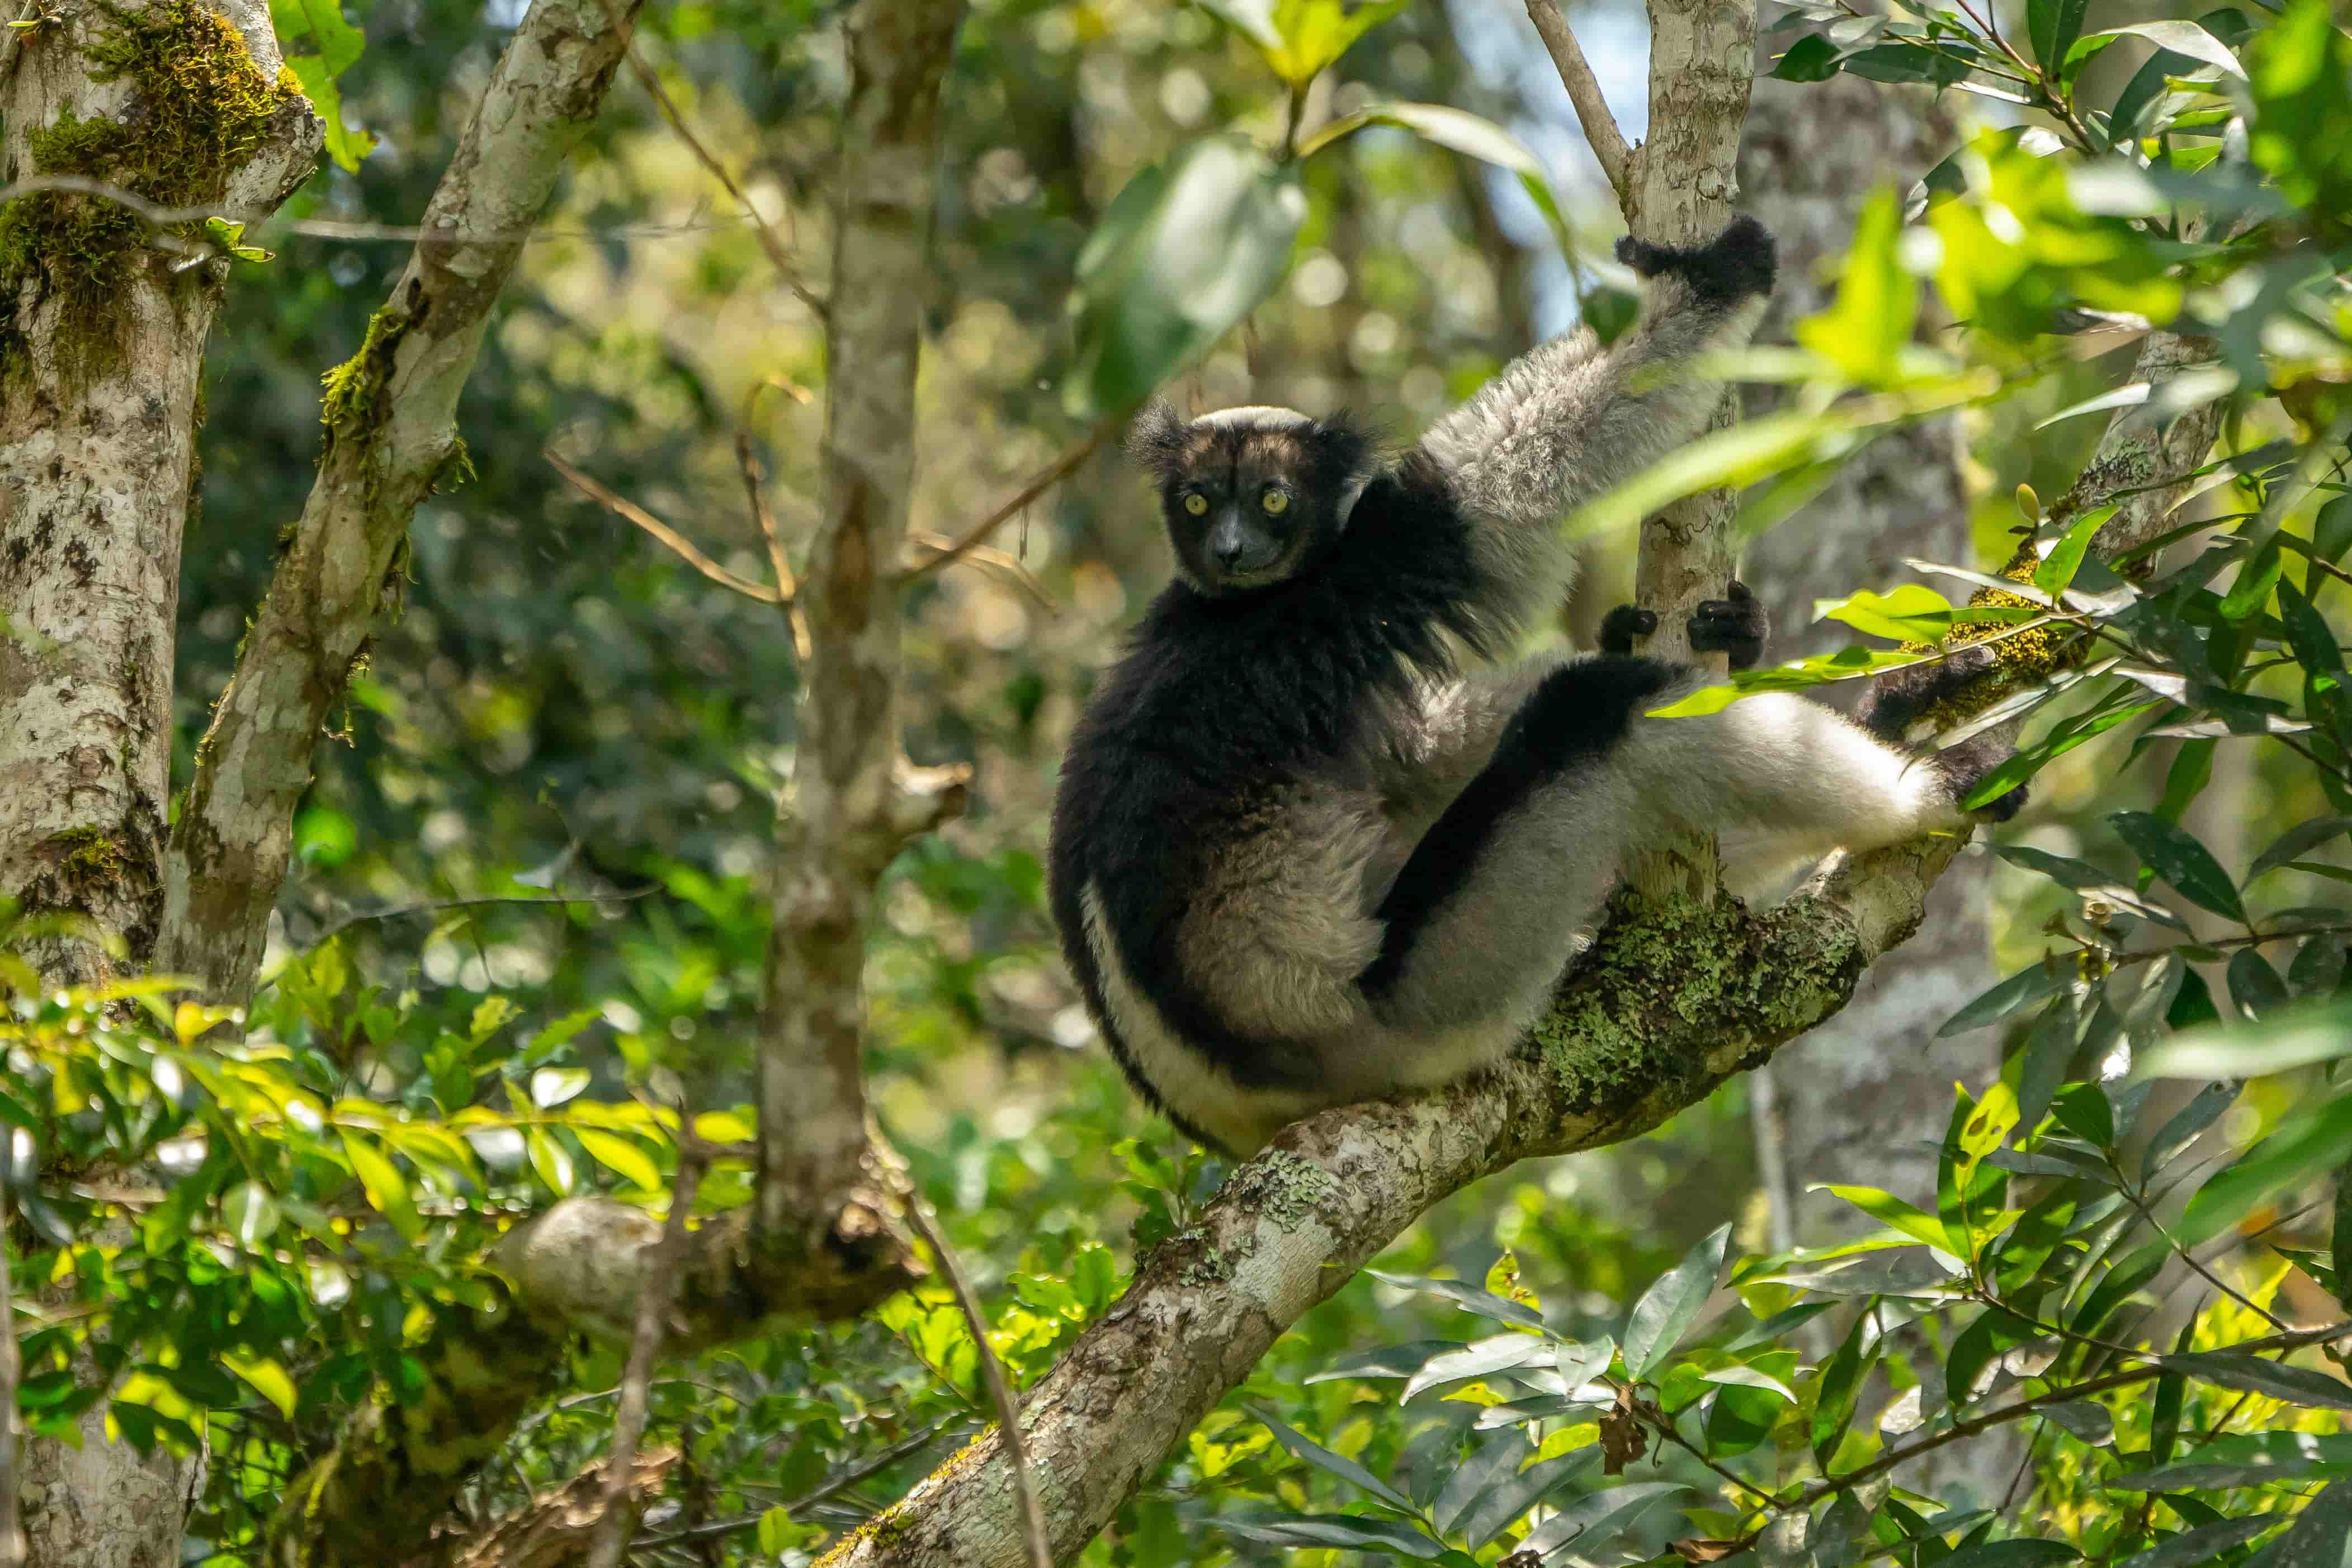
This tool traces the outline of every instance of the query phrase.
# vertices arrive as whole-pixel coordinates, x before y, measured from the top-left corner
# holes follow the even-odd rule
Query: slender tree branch
[[[299,950],[307,952],[357,925],[480,908],[554,906],[619,903],[644,898],[660,890],[662,884],[657,883],[617,893],[534,896],[492,896],[433,902],[418,902],[345,916],[316,933]]]
[[[767,503],[765,490],[766,473],[761,464],[751,436],[751,422],[761,394],[772,387],[782,388],[806,403],[809,394],[782,377],[771,375],[755,384],[746,395],[734,438],[739,470],[744,484],[749,510],[766,548],[776,589],[786,610],[796,657],[804,663],[811,657],[812,646],[805,614],[795,601],[798,592],[797,578],[789,563],[773,512]]]
[[[695,133],[656,73],[632,47],[625,58],[633,76],[654,100],[672,132],[726,192],[751,222],[762,249],[782,280],[822,322],[827,318],[827,305],[803,283],[788,244],[765,216],[759,212],[725,165]],[[617,26],[620,21],[618,0],[601,0]]]
[[[1600,85],[1556,0],[1527,0],[1527,10],[1556,67],[1591,150],[1622,206],[1632,202],[1633,165],[1637,154],[1627,143],[1606,102]]]
[[[1055,1568],[1035,1477],[1022,1435],[1020,1404],[989,1336],[990,1326],[961,1262],[927,1204],[918,1194],[907,1205],[908,1217],[932,1250],[948,1279],[975,1343],[977,1358],[992,1401],[998,1414],[1001,1431],[1019,1495],[1031,1568]]]
[[[783,1504],[788,1512],[799,1514],[816,1503],[840,1494],[926,1447],[960,1419],[951,1415],[892,1444],[874,1455],[828,1479]],[[724,1520],[707,1522],[636,1539],[634,1544],[642,1551],[719,1539],[758,1526],[761,1513],[746,1513]]]
[[[654,537],[704,576],[739,595],[761,604],[788,605],[788,596],[776,589],[737,576],[699,550],[698,546],[649,512],[611,490],[556,456],[551,450],[541,455],[579,492]]]
[[[932,547],[936,552],[930,558],[899,573],[901,582],[932,573],[970,552],[998,527],[1025,509],[1073,472],[1118,431],[1124,420],[1115,418],[1103,421],[1086,438],[1064,452],[1010,499],[954,539]]]
[[[709,1153],[690,1131],[690,1116],[681,1108],[679,1157],[663,1236],[655,1251],[656,1264],[644,1281],[614,1419],[614,1437],[606,1466],[603,1515],[589,1554],[588,1568],[619,1568],[636,1519],[631,1489],[638,1447],[646,1423],[652,1370],[663,1345],[675,1281],[687,1258],[688,1219]]]
[[[406,572],[403,552],[415,508],[437,487],[467,471],[452,420],[459,393],[479,353],[492,308],[523,250],[518,231],[545,208],[570,149],[600,110],[637,6],[632,0],[612,13],[604,0],[536,0],[500,59],[426,211],[426,233],[355,356],[329,375],[320,471],[205,738],[169,840],[158,968],[194,975],[211,997],[234,1005],[248,995],[290,852],[290,813],[309,784],[314,742],[385,605],[398,601]]]

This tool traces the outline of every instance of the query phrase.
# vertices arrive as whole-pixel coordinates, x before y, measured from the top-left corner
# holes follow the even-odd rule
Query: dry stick
[[[765,473],[752,447],[749,424],[760,393],[771,384],[783,384],[779,377],[771,377],[754,385],[747,395],[734,438],[737,459],[751,514],[764,542],[777,589],[787,616],[796,657],[804,663],[813,656],[813,643],[804,611],[797,602],[798,583],[787,559],[774,516],[766,502],[764,489]]]
[[[1020,1409],[1002,1364],[989,1340],[987,1322],[960,1260],[921,1195],[910,1193],[906,1207],[908,1215],[941,1263],[975,1342],[978,1359],[998,1415],[1004,1447],[1013,1470],[1033,1568],[1055,1568],[1043,1508],[1020,1419]]]
[[[16,1393],[20,1381],[21,1370],[5,1237],[6,1203],[0,1197],[0,1568],[22,1568],[26,1556],[26,1542],[19,1522],[16,1472]]]
[[[652,1368],[665,1335],[665,1323],[676,1279],[682,1271],[688,1232],[686,1224],[708,1152],[691,1131],[690,1120],[681,1108],[678,1164],[668,1215],[641,1286],[631,1346],[620,1389],[612,1447],[607,1459],[603,1513],[588,1559],[589,1568],[619,1568],[635,1523],[629,1491],[637,1449],[646,1426]]]
[[[1120,426],[1121,420],[1116,417],[1103,421],[1081,442],[1066,451],[1013,498],[943,547],[931,558],[899,573],[902,583],[937,570],[970,552],[982,542],[991,531],[1028,506],[1074,471],[1088,457],[1107,442]]]
[[[781,592],[735,575],[700,551],[692,542],[641,508],[603,486],[549,450],[542,455],[558,472],[584,495],[652,535],[708,578],[747,597],[764,604],[781,605],[786,602]]]
[[[988,546],[966,546],[961,558],[965,563],[1004,575],[1048,613],[1058,613],[1059,606],[1041,582],[1010,552]],[[955,547],[955,542],[944,536],[911,530],[907,537],[909,543],[922,550],[944,553]]]
[[[674,132],[749,217],[762,248],[785,285],[823,321],[827,316],[826,304],[800,280],[788,245],[751,201],[724,165],[695,134],[653,70],[642,61],[633,45],[625,57],[633,74],[654,100]]]
[[[1601,87],[1555,0],[1527,0],[1527,10],[1551,57],[1593,153],[1622,207],[1630,201],[1633,154],[1607,106]]]

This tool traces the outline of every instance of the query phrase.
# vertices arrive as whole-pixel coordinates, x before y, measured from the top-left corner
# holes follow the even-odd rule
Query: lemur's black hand
[[[1735,581],[1729,586],[1727,599],[1704,601],[1695,609],[1687,624],[1687,636],[1695,652],[1727,654],[1731,668],[1747,669],[1759,662],[1769,630],[1769,615],[1747,584]],[[1659,625],[1654,612],[1622,604],[1607,613],[1599,630],[1600,647],[1605,653],[1632,654],[1636,638],[1653,635]]]
[[[1911,726],[1991,668],[1997,657],[1990,647],[1965,647],[1942,658],[1901,669],[1876,679],[1856,716],[1859,722],[1881,740],[1898,747],[1906,744]],[[1930,763],[1951,789],[1956,800],[1964,799],[2010,752],[1990,736],[1980,736],[1933,753]],[[1979,809],[1978,815],[1995,823],[2011,819],[2030,797],[2027,787],[2021,784]]]
[[[1754,668],[1760,661],[1769,632],[1769,614],[1746,584],[1735,580],[1729,585],[1727,599],[1703,601],[1694,611],[1688,626],[1689,641],[1695,652],[1727,654],[1730,669],[1743,670]]]
[[[1657,628],[1657,617],[1654,612],[1626,604],[1614,607],[1605,616],[1599,631],[1600,647],[1604,653],[1628,655],[1633,653],[1636,638],[1652,635]]]
[[[1643,278],[1670,273],[1682,278],[1701,299],[1727,301],[1771,290],[1776,271],[1776,247],[1772,236],[1753,217],[1741,215],[1706,244],[1688,247],[1662,246],[1627,237],[1617,242],[1617,259]]]

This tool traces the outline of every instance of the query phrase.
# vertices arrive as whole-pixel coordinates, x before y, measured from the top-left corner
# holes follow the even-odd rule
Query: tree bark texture
[[[160,967],[195,977],[214,1001],[240,1005],[249,996],[290,851],[292,811],[310,782],[315,737],[365,647],[378,613],[398,602],[409,521],[418,502],[465,470],[464,450],[452,421],[458,396],[478,356],[491,311],[576,140],[596,115],[630,39],[637,0],[537,0],[506,50],[422,221],[425,233],[355,356],[328,377],[320,472],[198,752],[196,771],[171,834],[163,891]]]
[[[68,984],[106,977],[117,969],[143,969],[155,945],[161,915],[179,562],[192,479],[202,354],[232,263],[225,256],[186,266],[201,225],[158,229],[103,195],[46,190],[0,207],[0,893],[28,910],[86,917],[90,936],[45,944],[33,955],[47,979]],[[155,205],[264,216],[309,175],[324,132],[287,78],[262,0],[236,0],[216,13],[189,0],[56,4],[0,58],[0,185],[41,174],[101,181]]]
[[[841,140],[844,153],[828,308],[828,369],[818,532],[798,593],[811,639],[798,712],[794,779],[779,813],[775,893],[761,1028],[759,1217],[761,1247],[775,1267],[824,1271],[875,1302],[913,1278],[913,1255],[893,1215],[900,1179],[869,1131],[862,1075],[864,951],[877,880],[908,837],[936,815],[936,797],[916,797],[900,783],[896,706],[901,646],[896,575],[913,491],[916,380],[936,172],[939,94],[965,5],[960,0],[865,5],[849,23],[852,89]]]
[[[36,943],[29,955],[48,984],[91,983],[146,968],[157,941],[162,898],[179,563],[193,479],[203,349],[234,263],[204,242],[200,222],[156,226],[106,195],[46,190],[0,206],[0,894],[30,911],[77,917],[84,934]],[[269,213],[310,174],[324,130],[290,83],[261,0],[130,0],[130,4],[55,3],[0,56],[0,185],[40,174],[100,182],[152,206],[256,218]],[[28,1441],[21,1479],[28,1562],[37,1568],[175,1568],[193,1465],[107,1441],[103,1404],[82,1419],[80,1446]]]
[[[1958,858],[1931,891],[1921,932],[1871,968],[1846,1007],[1761,1068],[1750,1090],[1779,1111],[1759,1126],[1759,1172],[1781,1167],[1767,1190],[1796,1241],[1816,1246],[1851,1238],[1874,1224],[1853,1206],[1808,1192],[1822,1183],[1864,1184],[1932,1209],[1937,1145],[1950,1116],[1955,1081],[1980,1087],[1999,1076],[2000,1034],[1997,1030],[1937,1038],[1941,1022],[1990,984],[1991,860],[1979,847]],[[1948,106],[1928,93],[1841,76],[1816,84],[1758,83],[1742,151],[1741,182],[1748,205],[1780,238],[1782,279],[1761,337],[1784,341],[1790,324],[1829,306],[1836,285],[1823,265],[1846,252],[1862,203],[1889,183],[1899,195],[1950,151],[1962,132]],[[1775,660],[1825,652],[1850,640],[1846,627],[1808,624],[1814,596],[1916,579],[1905,556],[1975,565],[1961,421],[1943,416],[1891,432],[1858,455],[1813,501],[1750,544],[1744,574],[1773,614]],[[1903,1475],[1904,1485],[1943,1497],[1958,1482],[1979,1505],[1996,1504],[2021,1456],[2022,1438],[2012,1429],[1928,1455]]]
[[[1999,1041],[1993,1031],[1936,1040],[1941,1021],[1987,984],[1989,863],[1981,853],[1962,857],[1937,885],[1923,933],[1874,968],[1847,1008],[1782,1057],[1790,1186],[1800,1197],[1798,1238],[1816,1242],[1853,1228],[1834,1201],[1801,1199],[1809,1184],[1832,1181],[1875,1185],[1916,1204],[1933,1199],[1935,1158],[1916,1145],[1939,1142],[1950,1112],[1954,1080],[1981,1085],[1999,1069]],[[1899,194],[1952,149],[1958,129],[1929,95],[1841,76],[1818,84],[1759,83],[1740,163],[1749,206],[1780,238],[1782,271],[1771,317],[1759,335],[1784,341],[1790,324],[1828,306],[1835,288],[1821,266],[1845,252],[1861,204],[1890,181]],[[1973,566],[1963,435],[1957,418],[1944,416],[1894,431],[1864,450],[1814,501],[1750,544],[1744,574],[1773,613],[1775,660],[1828,651],[1850,639],[1844,626],[1809,624],[1815,596],[1916,579],[1901,563],[1906,555]]]

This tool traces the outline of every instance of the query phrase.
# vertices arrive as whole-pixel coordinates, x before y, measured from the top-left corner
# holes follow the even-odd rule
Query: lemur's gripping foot
[[[1962,647],[1939,659],[1911,666],[1877,679],[1857,714],[1857,721],[1881,740],[1897,747],[1906,744],[1912,724],[1989,671],[1996,662],[1995,650],[1980,645]],[[1981,735],[1934,753],[1928,760],[1959,800],[1964,800],[1982,779],[2007,758],[2009,751],[1990,735]],[[2012,818],[2028,800],[2029,791],[2022,784],[1979,808],[1975,815],[1995,823]]]
[[[1644,278],[1670,272],[1681,278],[1703,299],[1727,301],[1769,291],[1776,273],[1776,247],[1770,233],[1752,216],[1740,216],[1706,244],[1690,247],[1662,246],[1627,237],[1618,241],[1615,253],[1619,261]]]
[[[1704,601],[1696,606],[1686,626],[1691,647],[1698,653],[1725,653],[1732,669],[1749,669],[1759,662],[1769,633],[1769,614],[1746,584],[1736,581],[1729,585],[1727,599]],[[1608,613],[1600,628],[1600,647],[1607,653],[1631,654],[1637,637],[1650,636],[1658,628],[1656,613],[1622,604]]]

